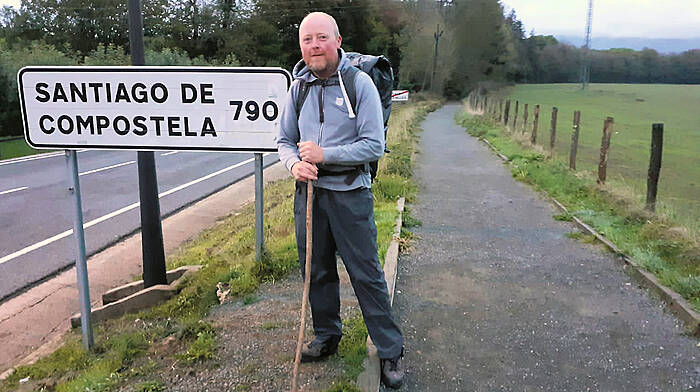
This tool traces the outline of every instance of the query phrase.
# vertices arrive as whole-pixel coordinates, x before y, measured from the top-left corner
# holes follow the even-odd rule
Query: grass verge
[[[596,185],[594,172],[588,171],[570,172],[567,163],[557,158],[551,159],[541,152],[532,149],[525,137],[507,132],[503,126],[488,118],[469,114],[466,109],[456,119],[474,136],[487,138],[490,143],[511,161],[512,176],[557,199],[569,209],[571,215],[575,215],[614,243],[624,252],[632,257],[636,263],[655,275],[662,283],[682,295],[696,310],[700,312],[700,247],[696,236],[690,228],[682,226],[668,217],[653,214],[637,207],[638,203],[623,192],[617,192],[610,186]],[[556,219],[565,220],[570,217],[557,214]]]
[[[0,160],[8,159],[50,152],[55,150],[37,150],[30,147],[24,139],[10,140],[6,141],[0,138]]]
[[[248,205],[216,226],[203,232],[167,261],[168,269],[184,265],[201,264],[203,268],[185,281],[179,295],[161,305],[145,311],[102,323],[95,328],[95,351],[88,353],[81,347],[79,331],[73,331],[67,339],[67,343],[52,354],[29,366],[21,366],[0,384],[0,391],[16,390],[22,384],[22,389],[54,391],[110,391],[120,389],[131,379],[143,381],[135,386],[138,391],[164,391],[164,384],[153,377],[154,362],[147,353],[164,353],[185,366],[217,359],[216,330],[208,323],[201,321],[218,302],[215,289],[218,282],[229,282],[232,295],[255,302],[254,292],[261,282],[278,280],[298,269],[293,217],[293,202],[294,184],[291,179],[268,184],[265,191],[265,250],[261,264],[255,262],[254,205]],[[439,107],[439,100],[417,98],[414,103],[395,107],[388,133],[388,148],[393,151],[380,161],[380,171],[373,190],[375,197],[375,216],[378,232],[378,251],[382,261],[391,240],[396,216],[396,200],[403,195],[412,200],[418,188],[410,179],[419,123],[427,112]],[[361,317],[345,320],[345,336],[340,351],[344,376],[332,387],[334,391],[353,391],[355,377],[362,371],[362,361],[366,354],[365,344],[367,333]]]

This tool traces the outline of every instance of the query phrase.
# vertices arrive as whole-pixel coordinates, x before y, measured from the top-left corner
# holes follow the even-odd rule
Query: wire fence
[[[687,192],[688,186],[692,189],[700,179],[687,174],[693,172],[679,173],[678,168],[666,168],[661,172],[663,152],[664,123],[648,124],[651,135],[648,147],[623,143],[615,144],[615,117],[600,117],[600,128],[584,130],[588,133],[585,144],[581,137],[581,111],[575,110],[566,116],[571,122],[562,122],[559,107],[545,108],[539,105],[482,93],[476,90],[467,97],[466,104],[471,112],[501,123],[511,137],[550,157],[564,161],[572,172],[592,171],[598,184],[614,188],[619,186],[621,193],[632,196],[643,203],[645,209],[654,212],[658,209],[687,227],[698,229],[700,216],[700,192]],[[642,168],[639,163],[640,154],[649,154],[648,166]],[[590,133],[598,133],[600,144],[593,144]],[[635,153],[635,162],[622,158]],[[611,152],[618,156],[614,161],[610,160]],[[589,117],[595,114],[586,112]]]

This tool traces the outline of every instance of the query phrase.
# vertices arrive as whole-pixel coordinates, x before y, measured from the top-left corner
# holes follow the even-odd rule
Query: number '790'
[[[261,114],[266,121],[273,121],[278,117],[279,111],[278,107],[274,101],[268,101],[264,102],[261,107],[257,102],[252,100],[245,102],[237,100],[229,101],[231,106],[235,107],[235,112],[233,118],[234,121],[238,120],[244,107],[247,114],[246,118],[251,121],[257,121]]]

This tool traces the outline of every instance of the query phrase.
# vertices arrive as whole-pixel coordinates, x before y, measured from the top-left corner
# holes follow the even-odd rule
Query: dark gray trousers
[[[342,335],[340,312],[339,281],[336,265],[336,249],[344,263],[360,306],[368,332],[382,359],[393,358],[401,354],[403,345],[403,337],[398,325],[393,319],[384,274],[378,259],[376,240],[377,233],[374,217],[373,196],[370,189],[360,188],[349,191],[333,191],[315,187],[313,206],[313,245],[310,296],[314,332],[317,339],[324,341],[335,335]],[[306,250],[306,183],[297,182],[294,205],[295,225],[299,260],[303,276]]]

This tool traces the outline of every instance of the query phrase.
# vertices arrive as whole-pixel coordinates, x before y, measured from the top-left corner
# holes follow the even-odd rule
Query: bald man
[[[336,251],[340,254],[348,272],[368,330],[382,363],[382,380],[387,387],[398,388],[402,385],[404,374],[401,364],[403,353],[402,333],[392,316],[385,278],[378,259],[369,163],[380,158],[384,151],[383,119],[379,94],[370,77],[352,66],[341,48],[342,40],[335,19],[324,13],[316,12],[305,16],[299,28],[299,38],[302,60],[293,69],[295,80],[289,91],[287,103],[283,111],[279,136],[277,142],[280,159],[296,179],[294,210],[298,253],[303,275],[305,258],[306,181],[314,181],[313,219],[313,246],[311,275],[310,300],[315,338],[303,347],[302,362],[319,361],[335,353],[342,335],[340,313],[339,280],[336,267]],[[343,76],[354,83],[357,103],[353,106],[349,100]],[[297,108],[299,94],[305,95],[302,106]],[[352,78],[348,77],[350,72],[359,72]]]

